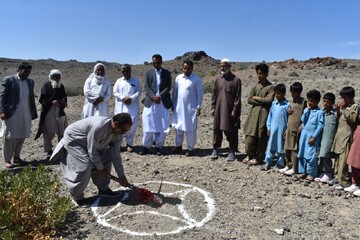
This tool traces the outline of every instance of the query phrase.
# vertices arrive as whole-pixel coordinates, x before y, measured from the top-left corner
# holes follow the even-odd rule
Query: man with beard
[[[217,159],[219,155],[219,149],[223,138],[222,134],[224,133],[229,144],[230,149],[227,158],[228,161],[235,161],[235,152],[238,151],[238,130],[240,127],[241,101],[241,80],[230,71],[231,65],[228,59],[224,59],[220,61],[221,76],[216,79],[214,83],[214,87],[212,97],[211,113],[214,117],[213,134],[213,151],[210,159]]]
[[[60,83],[61,77],[61,72],[57,69],[52,69],[49,75],[49,80],[43,85],[41,89],[41,93],[39,101],[42,107],[41,111],[38,131],[35,137],[35,140],[40,137],[41,134],[43,134],[44,148],[45,152],[47,152],[47,156],[46,160],[49,160],[52,154],[52,140],[57,133],[58,139],[59,142],[63,136],[64,131],[67,126],[67,119],[65,114],[64,109],[67,105],[67,97],[64,86]]]
[[[83,107],[82,118],[86,118],[92,116],[100,116],[109,117],[109,112],[108,101],[110,100],[111,94],[111,85],[110,81],[106,76],[105,66],[101,62],[95,65],[93,73],[89,75],[84,85],[84,89],[85,103]]]
[[[11,168],[15,165],[19,165],[25,162],[20,157],[21,152],[25,139],[30,137],[31,131],[31,120],[37,118],[37,114],[34,95],[34,81],[28,77],[31,73],[32,67],[29,63],[21,63],[18,68],[18,73],[4,78],[1,83],[0,90],[0,118],[2,122],[1,132],[0,136],[3,136],[3,143],[2,150],[6,168]]]

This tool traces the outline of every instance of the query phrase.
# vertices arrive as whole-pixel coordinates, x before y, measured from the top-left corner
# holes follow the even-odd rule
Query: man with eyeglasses
[[[133,124],[131,128],[125,135],[127,147],[127,152],[133,152],[133,143],[136,130],[138,126],[138,116],[140,107],[139,106],[139,97],[141,94],[141,86],[138,79],[137,79],[131,75],[131,67],[128,63],[121,66],[122,75],[124,75],[116,81],[113,90],[113,94],[115,97],[115,105],[114,114],[123,113],[129,113],[132,119]]]
[[[119,178],[121,186],[128,187],[129,183],[126,178],[124,172],[120,152],[122,135],[131,129],[132,123],[131,116],[127,113],[121,113],[116,115],[112,118],[95,116],[80,120],[68,126],[64,132],[64,136],[55,149],[50,161],[55,161],[59,160],[65,183],[74,201],[79,205],[88,205],[88,200],[84,198],[84,191],[91,178],[93,182],[99,190],[98,197],[119,197],[119,193],[112,191],[109,187],[111,169],[112,163]]]

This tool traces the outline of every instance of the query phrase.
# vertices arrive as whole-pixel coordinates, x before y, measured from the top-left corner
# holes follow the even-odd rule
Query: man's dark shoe
[[[156,152],[157,157],[158,156],[162,156],[163,154],[161,148],[155,148]]]
[[[193,151],[191,150],[187,150],[185,156],[188,157],[193,156]]]
[[[260,167],[261,172],[262,171],[266,171],[270,170],[271,166],[267,164],[266,164]]]
[[[116,192],[112,191],[109,187],[108,189],[101,191],[103,190],[99,190],[99,192],[97,196],[100,197],[116,198],[120,197],[121,195],[121,193],[120,192]]]
[[[78,200],[71,199],[73,204],[76,206],[74,207],[89,207],[91,203],[91,201],[89,199],[83,198]]]
[[[178,146],[180,147],[175,147],[173,151],[173,154],[180,154],[182,151],[182,146]]]
[[[212,159],[217,159],[219,157],[219,153],[218,149],[214,149],[210,157]]]
[[[234,151],[232,150],[230,150],[228,155],[226,159],[226,160],[230,162],[235,161],[236,157]]]
[[[139,154],[141,155],[145,155],[149,153],[149,149],[144,147],[140,150]]]

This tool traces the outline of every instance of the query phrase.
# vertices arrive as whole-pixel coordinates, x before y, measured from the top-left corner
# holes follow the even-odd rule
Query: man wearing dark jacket
[[[3,158],[5,161],[5,168],[11,168],[15,165],[18,165],[25,162],[20,157],[20,155],[25,139],[30,137],[31,131],[31,120],[37,118],[37,114],[34,96],[34,81],[28,77],[31,73],[32,67],[29,63],[21,63],[18,68],[18,73],[14,75],[8,76],[3,79],[0,86],[0,119],[2,120],[2,124],[0,134],[3,138]]]
[[[166,134],[169,130],[170,126],[170,118],[169,109],[173,107],[170,95],[171,83],[171,73],[167,70],[162,68],[162,56],[156,53],[152,58],[154,68],[147,71],[145,81],[145,97],[143,100],[144,107],[142,116],[143,128],[143,148],[140,152],[140,155],[146,155],[149,151],[149,147],[154,143],[157,155],[162,155],[161,150],[165,142]]]

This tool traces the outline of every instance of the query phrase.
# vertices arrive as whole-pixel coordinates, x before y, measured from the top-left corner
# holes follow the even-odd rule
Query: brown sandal
[[[306,174],[299,174],[296,176],[300,179],[305,179],[307,177]]]
[[[305,179],[305,181],[309,183],[313,181],[315,179],[310,175],[308,175]]]
[[[13,157],[12,165],[17,166],[22,165],[26,165],[27,162],[18,157]]]
[[[5,168],[7,169],[11,169],[15,166],[14,165],[8,162],[5,162]]]

